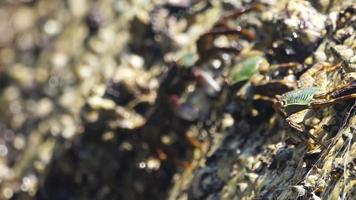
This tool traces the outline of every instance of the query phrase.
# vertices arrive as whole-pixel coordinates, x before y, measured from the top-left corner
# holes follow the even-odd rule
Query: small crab
[[[342,82],[339,87],[326,91],[322,88],[328,88],[327,78],[330,72],[331,72],[341,69],[343,62],[334,65],[325,62],[321,62],[314,65],[300,76],[298,81],[289,80],[285,80],[285,76],[290,76],[284,71],[291,67],[295,73],[299,67],[293,64],[270,67],[268,78],[258,79],[253,85],[253,100],[265,100],[273,103],[273,108],[284,117],[291,127],[301,132],[304,132],[303,128],[300,124],[306,117],[308,109],[323,108],[342,101],[356,99],[356,83],[355,79],[350,78],[340,82]],[[272,75],[280,73],[280,80],[277,79]],[[318,142],[318,141],[314,136],[310,134],[311,138]],[[250,82],[253,82],[253,76],[257,75],[255,73],[251,78]]]
[[[356,98],[356,81],[353,80],[342,85],[332,90],[327,92],[323,92],[322,89],[307,82],[311,79],[310,72],[314,73],[319,72],[317,78],[320,78],[320,74],[324,74],[319,71],[323,65],[326,72],[332,71],[341,66],[338,64],[333,66],[326,63],[317,64],[301,76],[301,77],[298,83],[300,87],[304,85],[305,87],[285,93],[282,95],[276,95],[277,101],[276,106],[282,109],[286,115],[290,115],[301,110],[312,107],[320,107],[327,106],[336,102],[345,100],[354,99]],[[320,79],[311,81],[320,82]]]
[[[337,89],[331,92],[320,94],[320,89],[316,87],[311,87],[294,90],[286,93],[282,95],[276,97],[276,100],[273,106],[282,116],[286,117],[286,120],[290,126],[300,132],[304,132],[303,127],[295,121],[299,118],[304,119],[306,109],[310,109],[323,108],[339,102],[349,100],[356,99],[356,83],[351,83],[343,87]],[[318,142],[317,138],[311,134],[308,135],[315,141]]]
[[[322,108],[333,104],[338,102],[352,99],[356,99],[356,81],[354,80],[344,83],[340,86],[331,90],[325,92],[321,87],[326,85],[325,80],[328,73],[334,71],[338,69],[342,66],[342,63],[334,65],[327,63],[317,63],[307,71],[301,76],[298,82],[298,86],[300,89],[295,90],[276,96],[276,100],[274,104],[274,108],[280,113],[287,118],[286,119],[291,126],[297,130],[303,131],[300,125],[296,123],[293,119],[299,112],[300,111],[310,108]],[[301,115],[303,119],[305,114],[305,113]]]

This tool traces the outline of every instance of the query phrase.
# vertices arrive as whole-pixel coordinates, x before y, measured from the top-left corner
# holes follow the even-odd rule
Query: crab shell
[[[304,88],[291,91],[279,96],[278,94],[276,97],[278,102],[276,106],[281,108],[285,114],[289,116],[290,115],[299,111],[309,108],[311,103],[313,102],[314,96],[316,94],[321,91],[320,90],[320,89],[316,87],[307,87],[309,88]]]

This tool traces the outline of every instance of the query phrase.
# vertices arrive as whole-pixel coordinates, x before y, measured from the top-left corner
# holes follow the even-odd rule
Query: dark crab
[[[294,1],[289,1],[285,4],[275,4],[273,9],[269,9],[268,12],[261,12],[265,6],[261,4],[250,5],[242,8],[222,17],[215,25],[210,32],[203,34],[199,39],[197,43],[197,47],[201,58],[208,57],[218,51],[222,51],[230,53],[240,53],[244,47],[240,43],[234,43],[236,40],[231,41],[234,45],[226,47],[217,47],[213,45],[215,40],[219,36],[237,36],[241,39],[250,42],[254,41],[255,43],[253,48],[258,49],[267,47],[268,51],[268,55],[278,60],[285,61],[296,61],[301,62],[317,48],[326,33],[326,28],[329,24],[326,16],[320,13],[307,1],[292,0]],[[242,15],[253,11],[257,12],[256,16],[260,24],[248,24],[244,26],[232,26],[229,22],[233,19],[237,19]]]

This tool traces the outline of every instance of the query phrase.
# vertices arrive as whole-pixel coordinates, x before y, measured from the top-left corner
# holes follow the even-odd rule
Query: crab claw
[[[177,116],[184,120],[192,122],[205,119],[209,115],[211,107],[211,102],[210,104],[209,100],[204,91],[198,89],[193,92],[194,93],[189,94],[187,98],[182,102],[178,96],[173,94],[170,98],[171,103],[174,107],[174,111]]]
[[[177,95],[171,95],[170,98],[170,102],[173,106],[174,112],[178,117],[184,120],[192,122],[198,120],[199,116],[199,109],[195,107],[191,104],[188,102],[184,102],[182,103]]]
[[[221,86],[212,76],[212,74],[200,69],[193,69],[192,73],[199,86],[202,88],[204,92],[210,96],[214,96],[218,94],[221,90]]]
[[[287,113],[283,110],[283,104],[281,98],[281,96],[280,95],[276,95],[275,98],[274,100],[273,98],[273,102],[272,106],[276,113],[277,113],[282,116],[287,117]]]

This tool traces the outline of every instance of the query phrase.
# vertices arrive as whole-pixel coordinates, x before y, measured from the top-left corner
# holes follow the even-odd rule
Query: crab
[[[280,111],[286,116],[290,116],[299,111],[310,108],[322,108],[333,104],[338,102],[347,100],[356,99],[356,82],[354,82],[346,85],[330,92],[324,93],[320,93],[320,88],[315,87],[311,87],[300,89],[295,90],[276,96],[277,100],[275,104],[276,108]],[[296,129],[300,130],[298,125]]]
[[[312,110],[324,108],[334,104],[349,100],[356,100],[356,81],[352,80],[347,82],[343,82],[340,86],[326,91],[323,88],[327,87],[324,82],[328,73],[332,72],[341,68],[342,67],[342,63],[334,65],[327,63],[317,63],[302,75],[297,83],[299,88],[285,93],[281,95],[276,95],[273,101],[273,107],[280,115],[284,117],[286,122],[295,130],[305,133],[302,123],[307,116],[310,110]],[[309,133],[309,135],[312,139],[320,144],[321,144],[316,137]]]
[[[300,132],[305,132],[304,128],[298,123],[299,120],[303,120],[307,113],[308,109],[312,109],[323,108],[342,101],[351,100],[356,100],[356,83],[350,83],[342,88],[338,88],[338,89],[331,92],[320,94],[320,89],[316,87],[311,87],[300,89],[294,90],[286,93],[280,96],[277,96],[276,101],[274,104],[274,108],[282,115],[290,126],[296,130]],[[316,137],[311,134],[308,134],[313,140],[324,146]],[[350,94],[344,94],[348,92]]]
[[[232,73],[232,75],[238,83],[245,81],[249,82],[248,87],[240,86],[237,94],[243,99],[249,96],[256,100],[263,100],[271,103],[275,111],[285,118],[286,122],[294,129],[300,132],[305,132],[302,125],[299,124],[305,119],[309,109],[323,108],[342,101],[356,99],[356,77],[346,77],[339,87],[326,91],[322,88],[327,88],[327,76],[332,72],[342,69],[343,62],[333,65],[329,63],[323,62],[318,63],[312,66],[300,76],[297,82],[293,73],[300,73],[305,68],[297,63],[288,63],[280,65],[270,65],[267,63],[261,64],[262,57],[250,57],[240,63],[237,73]],[[319,143],[319,141],[313,135],[309,134],[312,139]]]
[[[286,3],[276,4],[273,9],[270,9],[265,12],[260,12],[264,10],[265,6],[259,3],[246,6],[240,9],[234,11],[218,20],[211,30],[200,37],[197,42],[197,49],[202,60],[217,52],[226,52],[239,54],[246,46],[243,41],[254,42],[253,48],[256,49],[268,47],[268,56],[272,57],[277,60],[287,61],[296,61],[301,62],[315,50],[321,42],[326,33],[326,29],[329,25],[328,17],[320,13],[310,5],[308,1],[293,0]],[[244,27],[240,26],[232,26],[230,22],[249,12],[257,11],[255,22],[242,21],[241,24],[245,24]],[[213,46],[219,36],[238,36],[240,40],[230,40],[229,44],[234,44],[227,47]]]

